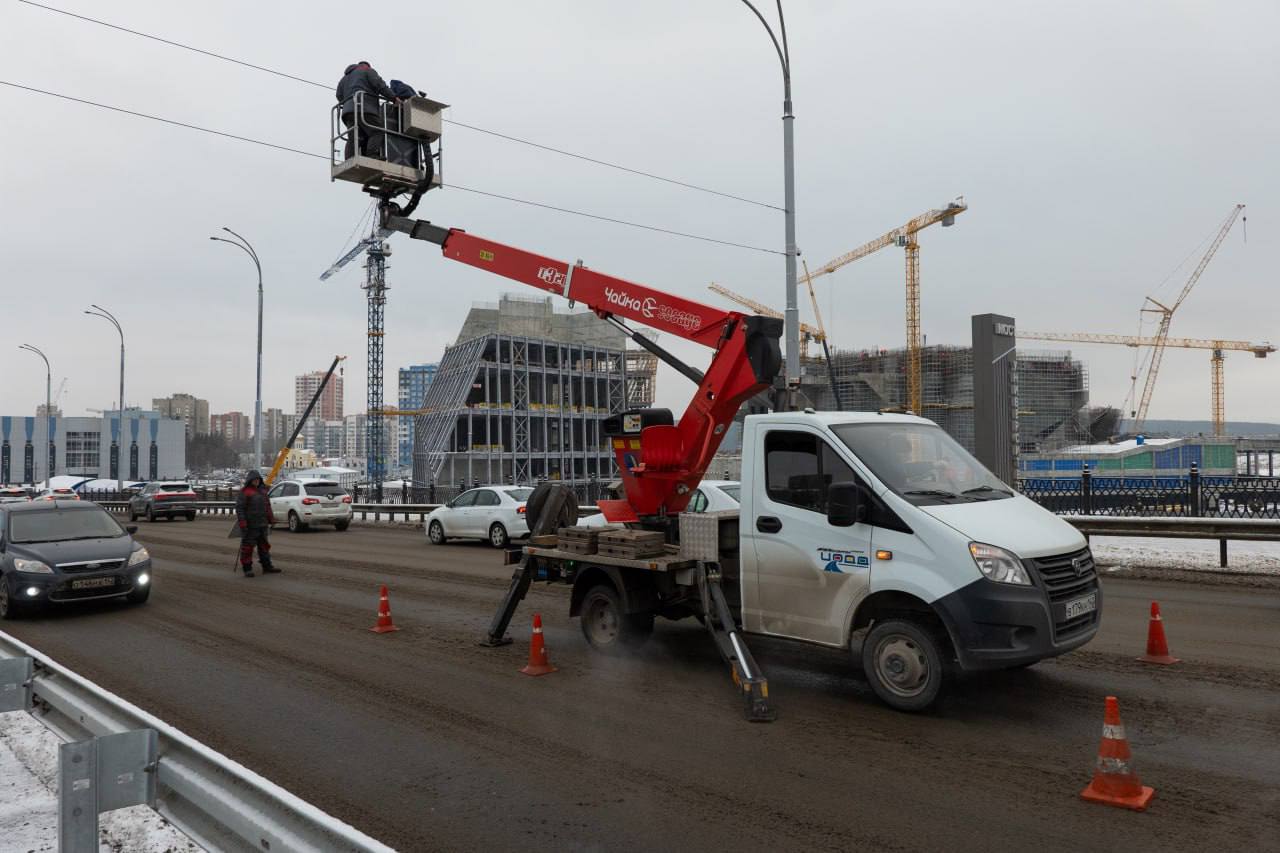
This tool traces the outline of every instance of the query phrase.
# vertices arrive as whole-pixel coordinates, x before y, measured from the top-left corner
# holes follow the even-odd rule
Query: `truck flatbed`
[[[696,560],[676,553],[672,553],[660,556],[633,559],[596,554],[585,555],[538,545],[528,545],[523,548],[523,554],[536,558],[588,565],[603,565],[663,572],[691,569],[696,567]]]

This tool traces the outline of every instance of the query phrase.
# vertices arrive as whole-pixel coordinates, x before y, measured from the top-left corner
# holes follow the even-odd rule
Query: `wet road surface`
[[[512,623],[516,644],[495,650],[477,646],[510,576],[497,551],[475,542],[429,547],[419,529],[387,525],[272,536],[280,575],[243,579],[232,571],[234,547],[224,518],[143,524],[139,536],[155,557],[157,584],[148,604],[86,603],[3,625],[5,630],[382,841],[404,850],[855,850],[1129,850],[1280,849],[1280,580],[1213,585],[1179,580],[1105,578],[1106,611],[1100,636],[1085,649],[1028,669],[967,679],[928,715],[904,715],[879,705],[845,654],[753,638],[752,648],[769,678],[780,719],[771,725],[749,725],[713,646],[697,622],[659,622],[653,639],[632,657],[617,659],[591,653],[567,612],[567,588],[534,587]],[[1141,815],[1081,802],[1076,795],[1091,777],[1106,694],[1118,695],[1139,772],[1158,793],[1149,811]],[[1161,601],[1176,667],[1149,667],[1133,661],[1144,649],[1148,603]],[[542,612],[550,656],[561,672],[536,680],[517,674],[527,655],[529,618]],[[388,583],[398,634],[372,634],[380,583]]]

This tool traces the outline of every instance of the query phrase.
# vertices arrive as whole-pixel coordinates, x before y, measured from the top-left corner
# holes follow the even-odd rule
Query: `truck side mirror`
[[[866,520],[869,512],[869,500],[865,489],[858,483],[850,481],[831,483],[827,491],[827,517],[830,524],[837,527],[848,527]]]

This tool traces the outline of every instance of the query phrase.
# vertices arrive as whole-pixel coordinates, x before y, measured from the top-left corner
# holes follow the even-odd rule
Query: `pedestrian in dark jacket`
[[[360,122],[358,130],[363,154],[382,158],[382,134],[378,131],[383,125],[379,98],[400,103],[400,99],[367,61],[361,61],[347,67],[335,91],[336,98],[341,105],[340,114],[344,124],[349,130],[356,124],[357,94],[363,93],[364,97],[360,99]],[[350,158],[353,153],[353,132],[348,132],[345,157]]]
[[[269,528],[275,521],[271,508],[267,489],[259,472],[253,469],[246,476],[245,484],[236,499],[237,523],[241,531],[240,564],[246,578],[254,576],[252,564],[254,546],[258,548],[258,557],[264,574],[281,572],[272,565],[268,536]]]

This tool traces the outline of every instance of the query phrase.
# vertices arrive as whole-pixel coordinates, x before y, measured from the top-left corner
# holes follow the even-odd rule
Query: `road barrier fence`
[[[60,737],[58,779],[58,849],[66,853],[97,853],[99,813],[135,805],[148,805],[208,851],[366,851],[370,853],[391,853],[391,849],[130,703],[69,670],[20,640],[0,631],[0,712],[27,711]]]
[[[1143,478],[1097,477],[1085,464],[1079,478],[1042,478],[1020,480],[1018,488],[1025,495],[1056,514],[1091,516],[1148,516],[1152,517],[1280,519],[1280,478],[1240,477],[1203,477],[1194,463],[1186,476]]]

